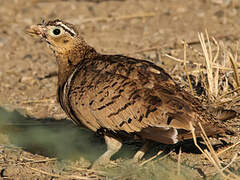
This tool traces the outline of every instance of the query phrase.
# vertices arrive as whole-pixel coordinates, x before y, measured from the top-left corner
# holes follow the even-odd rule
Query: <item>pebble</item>
[[[213,14],[219,18],[223,17],[224,15],[224,11],[223,10],[219,10],[217,11]]]
[[[0,47],[4,46],[8,41],[8,38],[4,37],[0,37]]]
[[[23,57],[24,61],[26,59],[32,59],[33,58],[31,54],[27,54]]]
[[[179,9],[178,7],[176,11],[179,13],[183,13],[187,12],[187,9],[184,7],[179,7]]]
[[[210,0],[213,2],[211,3],[223,5],[225,6],[228,6],[231,2],[233,0]]]
[[[34,84],[36,80],[31,76],[24,76],[20,78],[20,82],[25,83],[27,83],[33,85]]]

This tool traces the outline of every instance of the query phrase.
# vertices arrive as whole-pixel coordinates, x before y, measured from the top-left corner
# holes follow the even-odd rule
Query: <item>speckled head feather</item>
[[[81,37],[77,27],[70,23],[68,23],[59,19],[55,19],[57,20],[51,20],[47,22],[43,22],[40,24],[31,26],[31,28],[27,32],[33,35],[37,35],[44,39],[50,46],[54,53],[57,55],[67,56],[67,53],[66,55],[67,52],[69,56],[69,52],[74,52],[75,55],[80,53],[79,52],[84,48],[81,47],[86,46],[84,47],[88,46],[82,37]]]
[[[61,27],[72,36],[74,36],[78,35],[77,31],[78,32],[74,25],[63,21],[59,19],[55,19],[57,20],[49,21],[45,24],[43,25],[48,26],[57,26]]]
[[[59,84],[63,85],[67,79],[69,75],[73,72],[76,65],[83,59],[95,57],[97,54],[95,50],[87,44],[81,36],[77,28],[73,24],[57,19],[55,20],[51,20],[47,22],[43,22],[37,25],[33,25],[26,31],[30,34],[39,36],[47,42],[49,46],[53,51],[57,58],[57,62],[59,66]]]

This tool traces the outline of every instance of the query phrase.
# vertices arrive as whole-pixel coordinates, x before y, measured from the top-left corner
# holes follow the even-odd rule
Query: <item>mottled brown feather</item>
[[[120,55],[103,55],[98,53],[83,40],[78,32],[75,38],[67,28],[66,32],[59,37],[50,37],[43,29],[53,25],[61,20],[55,20],[33,28],[36,34],[40,34],[52,45],[56,55],[59,69],[58,96],[59,101],[63,109],[69,116],[75,124],[81,124],[94,131],[104,130],[114,134],[117,136],[119,132],[124,132],[130,134],[136,134],[142,138],[164,143],[169,144],[173,144],[180,140],[192,138],[190,123],[194,126],[197,136],[201,135],[198,123],[200,122],[209,136],[225,133],[227,130],[208,110],[204,108],[198,99],[182,89],[174,81],[162,68],[148,61],[136,59]],[[68,43],[64,48],[61,39],[68,39]],[[73,25],[66,23],[64,24],[76,31]]]
[[[169,136],[169,129],[165,130],[161,127],[172,128],[187,130],[179,136],[179,140],[191,138],[189,121],[196,127],[196,132],[198,132],[197,123],[200,122],[203,126],[207,126],[207,134],[212,135],[225,132],[221,128],[217,121],[201,104],[199,100],[180,88],[166,72],[161,68],[147,61],[130,58],[125,56],[115,55],[100,55],[88,61],[84,61],[80,62],[70,81],[68,88],[68,93],[64,94],[68,100],[67,106],[71,105],[72,113],[76,115],[78,121],[94,131],[96,131],[101,128],[107,129],[113,132],[124,131],[130,133],[137,133],[144,138],[165,143],[173,143],[173,141],[165,138]],[[149,129],[152,134],[146,133]]]

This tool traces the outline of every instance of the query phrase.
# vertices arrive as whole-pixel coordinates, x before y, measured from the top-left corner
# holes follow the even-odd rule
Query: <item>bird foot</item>
[[[99,159],[95,161],[94,162],[90,167],[90,169],[99,169],[99,168],[104,166],[108,164],[110,161],[100,161]]]
[[[145,152],[139,151],[134,155],[134,156],[132,160],[134,161],[132,162],[138,162],[142,159],[145,154]]]
[[[91,167],[93,169],[94,169],[100,166],[105,166],[109,164],[113,164],[111,160],[110,162],[110,159],[114,153],[118,152],[122,145],[122,142],[118,139],[113,136],[107,135],[104,136],[105,140],[105,141],[107,145],[107,151],[96,160]]]
[[[140,150],[137,151],[133,158],[134,163],[135,162],[139,162],[143,157],[149,149],[152,143],[148,141],[146,142],[145,142],[143,146],[142,146]]]
[[[113,161],[109,160],[103,160],[105,161],[97,159],[90,167],[90,169],[98,169],[102,167],[112,167],[113,165],[113,167],[117,165],[117,163]]]

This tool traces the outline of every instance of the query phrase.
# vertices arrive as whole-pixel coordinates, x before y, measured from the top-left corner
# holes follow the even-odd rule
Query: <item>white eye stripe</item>
[[[60,26],[67,31],[69,31],[71,34],[76,35],[76,32],[72,29],[67,26],[61,22],[58,22],[55,24]]]

